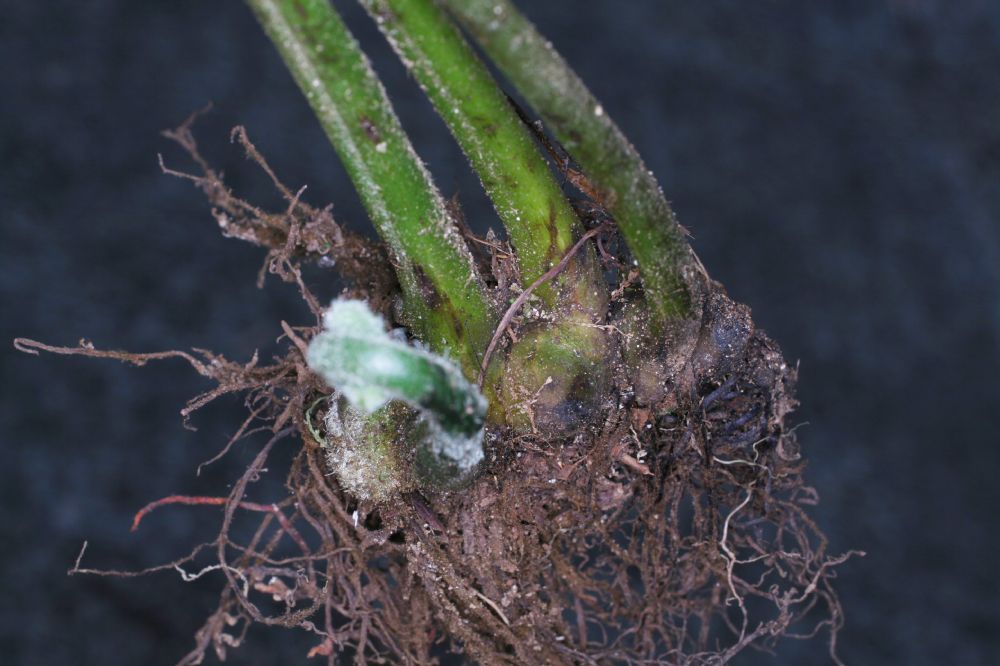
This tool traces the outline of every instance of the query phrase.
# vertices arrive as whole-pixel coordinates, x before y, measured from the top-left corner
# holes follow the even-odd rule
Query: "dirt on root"
[[[108,357],[140,365],[160,358],[181,357],[219,387],[190,401],[184,416],[224,393],[244,393],[250,414],[218,458],[243,436],[265,429],[274,434],[226,498],[166,498],[152,508],[177,502],[225,505],[219,536],[178,559],[140,573],[74,567],[73,574],[130,575],[186,565],[219,569],[226,577],[217,610],[207,618],[183,664],[200,664],[208,651],[223,659],[254,623],[296,627],[312,635],[309,657],[326,657],[328,662],[431,664],[454,652],[481,664],[724,664],[745,649],[771,649],[779,639],[825,636],[835,661],[836,636],[844,618],[832,584],[836,567],[852,554],[830,555],[825,537],[807,513],[819,498],[803,477],[805,466],[789,416],[794,408],[795,369],[788,366],[774,342],[754,327],[747,308],[731,301],[718,283],[707,283],[702,317],[685,332],[681,357],[670,358],[671,378],[655,391],[640,390],[621,355],[631,341],[615,328],[614,384],[594,425],[573,436],[488,431],[484,468],[465,489],[450,492],[409,494],[382,505],[359,502],[342,490],[325,465],[321,426],[327,389],[304,363],[305,342],[318,331],[321,310],[301,279],[300,261],[334,259],[355,279],[353,290],[388,315],[395,287],[382,246],[341,230],[328,211],[311,208],[280,183],[243,133],[236,134],[249,156],[268,172],[289,203],[286,212],[266,213],[236,198],[198,154],[187,122],[171,134],[195,159],[204,173],[190,177],[208,194],[223,232],[268,247],[265,271],[297,283],[317,318],[315,325],[293,328],[284,323],[288,354],[268,365],[235,363],[205,351],[140,354],[100,351],[88,344],[62,349],[23,339],[15,342],[20,350]],[[253,503],[253,485],[278,440],[294,438],[300,448],[287,472],[288,499],[273,506]],[[623,304],[640,296],[632,274],[621,270],[613,297]],[[241,514],[258,514],[260,522],[250,538],[238,539],[231,528]],[[604,249],[621,247],[612,229],[595,238],[602,260],[615,261]],[[503,287],[510,277],[498,273],[491,283]],[[499,266],[493,253],[481,266]]]

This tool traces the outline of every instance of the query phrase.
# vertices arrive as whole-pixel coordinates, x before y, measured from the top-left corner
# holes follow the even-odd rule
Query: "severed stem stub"
[[[338,441],[332,443],[331,465],[346,487],[360,495],[377,499],[416,485],[434,484],[467,474],[483,457],[482,442],[487,403],[479,390],[464,377],[458,366],[448,359],[412,345],[386,332],[384,320],[360,300],[336,299],[324,315],[324,330],[311,341],[306,358],[310,367],[344,399],[334,396],[326,416],[327,433]],[[364,468],[377,472],[366,476]],[[389,425],[400,420],[399,428]],[[416,469],[408,470],[410,460]]]

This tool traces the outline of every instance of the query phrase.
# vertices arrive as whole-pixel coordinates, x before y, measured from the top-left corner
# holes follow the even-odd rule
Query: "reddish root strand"
[[[226,505],[229,500],[225,497],[197,496],[173,495],[157,500],[146,505],[135,514],[130,531],[136,531],[144,517],[154,510],[163,506],[174,504],[222,506]],[[280,513],[275,505],[265,505],[246,501],[238,502],[239,508],[250,511],[274,513]]]
[[[135,514],[130,531],[135,532],[146,515],[163,506],[177,504],[201,506],[225,506],[231,501],[225,497],[173,495],[157,500],[146,505]],[[238,508],[248,511],[273,514],[278,521],[282,529],[295,541],[304,552],[309,553],[309,549],[304,540],[276,504],[267,505],[248,501],[241,501],[235,504]]]

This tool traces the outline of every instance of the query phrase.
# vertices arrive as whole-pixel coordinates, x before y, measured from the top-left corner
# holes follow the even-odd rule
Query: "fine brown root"
[[[554,434],[487,431],[487,459],[476,479],[460,491],[425,494],[413,492],[380,504],[358,501],[343,490],[325,465],[323,413],[329,391],[305,364],[304,349],[318,328],[284,326],[287,351],[270,365],[235,363],[205,351],[140,354],[97,350],[89,343],[59,348],[20,338],[18,350],[110,358],[136,364],[179,357],[218,386],[187,403],[184,416],[226,393],[245,393],[249,415],[212,463],[241,439],[265,430],[271,437],[226,497],[169,496],[137,512],[134,527],[151,510],[177,504],[223,508],[219,536],[175,560],[137,573],[82,568],[83,550],[70,573],[127,576],[174,569],[187,581],[212,574],[225,577],[218,606],[195,636],[195,647],[178,663],[198,665],[210,651],[220,659],[240,645],[252,623],[299,628],[312,637],[307,656],[338,662],[429,664],[451,651],[483,664],[725,664],[746,649],[772,650],[781,638],[810,638],[826,630],[832,657],[844,615],[832,584],[837,566],[856,553],[833,555],[807,510],[819,500],[805,481],[794,428],[788,426],[796,374],[770,339],[752,326],[747,309],[732,302],[717,283],[709,285],[688,353],[653,400],[635,389],[622,358],[630,339],[622,334],[610,360],[616,386],[597,425],[571,438]],[[298,283],[307,302],[318,313],[317,303],[301,280],[300,261],[332,255],[347,272],[385,255],[373,243],[354,265],[344,255],[356,240],[335,226],[328,212],[309,208],[280,183],[241,131],[235,135],[290,203],[284,215],[268,215],[233,197],[196,151],[188,121],[172,134],[200,165],[205,176],[189,176],[205,190],[226,233],[266,246],[279,274]],[[595,200],[577,204],[606,272],[618,275],[612,301],[623,307],[642,297],[607,215]],[[286,473],[287,496],[276,503],[253,498],[254,484],[274,447],[282,441],[298,449]],[[504,291],[518,279],[505,262],[510,250],[490,237],[470,240],[489,249],[493,286]],[[362,280],[360,287],[373,302],[388,302],[396,287],[390,280]],[[338,241],[325,248],[309,240],[322,224]],[[516,337],[518,322],[512,314],[499,331]]]
[[[354,285],[354,291],[349,294],[357,298],[371,298],[393,294],[396,290],[396,280],[383,245],[337,225],[332,214],[332,205],[318,210],[300,200],[305,187],[293,193],[276,175],[265,159],[250,140],[244,127],[238,126],[232,130],[230,138],[244,149],[246,157],[253,162],[265,173],[288,204],[287,210],[279,213],[269,213],[235,196],[222,179],[201,155],[193,134],[193,126],[199,116],[208,111],[210,106],[192,114],[177,128],[164,131],[163,135],[178,144],[198,166],[203,175],[195,175],[168,168],[160,155],[160,169],[166,174],[192,181],[202,190],[212,207],[212,214],[225,236],[240,239],[269,250],[258,283],[262,282],[266,270],[289,282],[298,280],[292,268],[293,260],[307,260],[328,266],[336,266],[340,273]],[[379,311],[387,311],[388,303],[372,303]]]

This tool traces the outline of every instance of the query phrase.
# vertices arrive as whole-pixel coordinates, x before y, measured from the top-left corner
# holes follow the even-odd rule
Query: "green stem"
[[[371,65],[328,0],[247,0],[308,100],[348,172],[381,237],[389,247],[403,292],[405,323],[436,352],[448,351],[459,359],[468,376],[475,376],[479,357],[489,341],[495,319],[488,306],[483,287],[468,251],[427,171],[406,136]]]
[[[509,234],[517,253],[523,283],[531,283],[551,268],[573,244],[579,226],[575,215],[531,136],[488,71],[450,20],[433,0],[360,0],[421,86],[457,140],[483,184]],[[558,283],[539,288],[539,297],[550,307],[558,306],[563,297]],[[562,278],[563,285],[581,280],[581,273],[575,268]],[[600,301],[591,296],[593,289],[581,289],[579,294],[588,306]]]
[[[583,230],[534,139],[488,71],[436,0],[360,0],[424,91],[460,145],[493,202],[517,252],[522,285],[533,284],[560,262]],[[520,329],[520,339],[509,349],[504,362],[492,365],[483,386],[490,398],[490,421],[503,422],[522,430],[539,428],[562,434],[584,420],[571,417],[574,412],[585,413],[599,401],[606,385],[606,334],[596,326],[603,324],[607,305],[607,289],[590,247],[565,263],[563,272],[534,291],[542,305]]]
[[[552,130],[601,191],[639,265],[645,293],[658,324],[691,315],[690,281],[696,274],[694,256],[659,185],[636,151],[585,85],[553,47],[517,9],[510,0],[442,0],[445,4]]]

